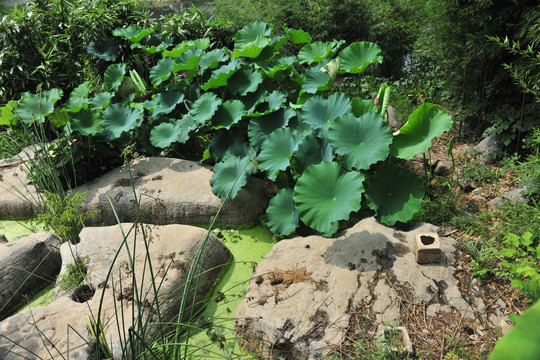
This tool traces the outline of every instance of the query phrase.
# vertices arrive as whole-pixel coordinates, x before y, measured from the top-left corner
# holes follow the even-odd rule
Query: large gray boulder
[[[79,286],[66,292],[55,288],[57,296],[54,302],[44,307],[26,310],[0,323],[0,359],[7,360],[24,358],[60,359],[67,358],[80,360],[95,359],[95,342],[90,334],[88,318],[95,322],[98,316],[104,327],[104,335],[115,358],[129,357],[126,335],[130,328],[138,330],[138,324],[146,322],[155,324],[145,336],[149,343],[160,325],[173,321],[178,316],[180,301],[189,269],[207,233],[204,229],[183,225],[169,225],[163,226],[147,225],[135,227],[131,224],[123,223],[121,227],[126,235],[125,243],[120,226],[96,228],[84,228],[80,235],[81,241],[78,245],[62,244],[61,251],[63,264],[61,276],[66,273],[67,264],[74,264],[75,258],[88,259],[86,280]],[[221,270],[228,264],[230,252],[214,235],[210,235],[206,248],[203,266],[199,269],[197,292],[192,284],[188,304],[195,304],[194,314],[200,309],[207,294]],[[160,303],[159,321],[156,303]],[[130,258],[134,263],[134,267],[130,266]],[[143,238],[147,239],[146,246]]]
[[[60,244],[58,238],[50,233],[37,233],[18,240],[14,243],[0,244],[0,320],[4,319],[8,316],[26,299],[30,298],[39,291],[54,281],[60,270],[61,264],[61,260],[59,248]]]
[[[217,213],[222,201],[212,193],[209,181],[213,174],[210,168],[186,160],[156,157],[142,159],[132,162],[130,169],[118,168],[95,180],[75,189],[76,192],[87,193],[85,211],[101,210],[99,215],[88,222],[94,225],[102,224],[111,225],[117,222],[108,200],[110,199],[121,222],[134,222],[137,210],[136,197],[140,202],[140,209],[144,222],[156,224],[208,224]],[[268,203],[262,181],[252,177],[234,200],[227,201],[217,221],[222,224],[244,224],[255,220],[259,214],[263,213]],[[133,179],[134,193],[130,179]]]
[[[529,198],[525,195],[527,192],[527,187],[518,187],[507,192],[495,198],[488,202],[488,205],[493,206],[491,207],[499,208],[503,207],[506,203],[513,204],[526,204],[529,202]]]
[[[479,143],[474,147],[473,151],[478,154],[483,163],[488,165],[496,163],[497,158],[500,154],[501,148],[500,140],[499,136],[492,135],[485,138]]]
[[[437,228],[427,224],[408,232],[399,232],[379,224],[373,217],[362,221],[339,237],[331,239],[315,236],[280,241],[258,266],[249,284],[245,298],[235,312],[235,328],[240,344],[264,358],[290,357],[296,359],[320,357],[340,344],[350,325],[350,312],[360,308],[373,314],[378,324],[399,324],[405,317],[404,309],[406,304],[415,309],[419,306],[427,319],[436,318],[441,313],[452,314],[478,326],[491,321],[497,326],[508,319],[501,313],[492,314],[478,295],[479,290],[476,283],[466,280],[456,268],[455,240],[447,238],[440,239],[442,254],[440,263],[417,264],[414,252],[414,238],[417,233],[433,233]],[[468,297],[462,293],[461,288],[467,289]]]

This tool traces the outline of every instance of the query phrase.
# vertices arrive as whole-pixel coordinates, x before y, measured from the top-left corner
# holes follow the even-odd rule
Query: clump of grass
[[[66,264],[66,272],[59,277],[59,286],[62,291],[71,291],[77,288],[83,282],[86,277],[88,268],[87,267],[90,259],[87,255],[83,258],[77,257],[73,264]]]

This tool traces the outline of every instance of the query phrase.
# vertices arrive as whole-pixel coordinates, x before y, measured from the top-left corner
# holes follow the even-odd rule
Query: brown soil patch
[[[304,282],[310,282],[315,284],[318,291],[328,291],[327,281],[320,280],[322,281],[317,281],[311,277],[312,272],[308,272],[306,268],[303,267],[298,269],[285,271],[279,269],[272,271],[266,275],[263,281],[258,280],[258,284],[262,283],[264,280],[268,280],[270,284],[276,287],[276,292],[278,289],[282,290],[287,288],[293,284]]]

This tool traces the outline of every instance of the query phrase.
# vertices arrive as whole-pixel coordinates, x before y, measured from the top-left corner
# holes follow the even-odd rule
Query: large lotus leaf
[[[243,157],[250,154],[250,149],[245,136],[245,131],[238,128],[231,128],[230,130],[220,129],[214,134],[210,142],[209,147],[211,153],[216,160],[216,161],[220,161],[228,155],[232,155],[238,157]]]
[[[293,192],[291,188],[286,188],[280,190],[275,197],[270,200],[269,205],[266,211],[266,215],[268,216],[268,226],[273,233],[285,235],[291,234],[299,225],[298,212],[294,203]]]
[[[330,126],[335,119],[347,113],[351,112],[351,104],[349,99],[344,93],[334,93],[326,99],[319,96],[313,96],[306,101],[299,115],[300,119],[310,126],[314,129],[319,130],[321,137],[325,136]]]
[[[253,117],[258,117],[262,116],[267,115],[280,109],[283,104],[286,100],[288,94],[283,92],[276,90],[264,98],[262,98],[260,102],[258,102],[254,108],[255,112],[247,113],[246,116]]]
[[[302,86],[302,90],[307,93],[311,94],[315,94],[320,91],[324,91],[330,89],[330,77],[328,73],[321,71],[320,66],[318,66],[308,70],[305,74],[303,79]]]
[[[120,48],[117,42],[114,38],[108,38],[105,42],[97,43],[92,41],[87,48],[87,52],[91,55],[95,56],[103,60],[108,61],[115,62],[120,53]]]
[[[176,120],[175,126],[178,132],[178,135],[176,141],[180,143],[185,143],[188,139],[189,141],[189,133],[197,128],[197,124],[189,114],[185,114],[182,119],[178,120]]]
[[[41,124],[45,123],[45,117],[51,114],[54,110],[54,105],[62,96],[63,92],[59,89],[53,88],[54,89],[37,94],[24,93],[18,103],[18,105],[14,110],[17,115],[23,123],[30,125],[35,121]]]
[[[259,85],[263,81],[262,74],[258,71],[252,70],[245,67],[236,72],[228,81],[228,87],[231,92],[240,96],[244,96],[248,93],[256,91]]]
[[[182,102],[184,98],[184,94],[181,93],[175,90],[169,90],[171,91],[166,91],[158,94],[152,101],[155,105],[151,112],[151,117],[156,117],[163,114],[168,114],[172,112],[175,108],[178,103]]]
[[[225,199],[229,198],[231,199],[235,198],[239,191],[247,182],[248,176],[253,173],[254,169],[251,158],[251,156],[240,157],[232,156],[228,156],[221,162],[216,164],[213,170],[215,172],[210,180],[213,193],[220,198]]]
[[[368,206],[376,212],[378,217],[382,223],[390,226],[394,225],[397,221],[406,222],[413,218],[414,214],[420,210],[422,199],[424,195],[424,188],[422,180],[415,174],[392,164],[386,164],[377,170],[373,176],[369,177],[366,186],[366,197],[368,200]]]
[[[212,93],[204,93],[194,102],[191,109],[189,113],[193,118],[197,124],[201,124],[208,120],[210,120],[221,104],[222,100],[218,98],[216,94]]]
[[[203,49],[195,47],[189,49],[185,52],[180,55],[176,60],[176,62],[172,68],[172,72],[176,72],[184,70],[188,71],[197,69],[199,61],[203,54]]]
[[[520,316],[515,321],[515,326],[503,337],[496,342],[495,346],[490,355],[489,360],[535,360],[540,359],[540,301],[538,301],[528,309]]]
[[[117,139],[121,136],[123,132],[129,131],[139,126],[143,119],[143,115],[141,111],[123,104],[113,104],[102,111],[102,115],[105,121],[105,129],[104,133],[107,138],[111,140],[113,139]]]
[[[260,153],[257,157],[259,168],[267,171],[267,175],[270,180],[275,181],[278,173],[287,169],[290,164],[291,158],[298,147],[298,141],[290,128],[278,128],[269,135],[267,139],[263,142]]]
[[[132,44],[131,48],[138,48],[150,54],[161,53],[167,49],[172,43],[170,39],[163,40],[160,34],[155,34],[149,38],[145,45],[138,43]]]
[[[210,46],[210,38],[199,38],[192,40],[187,40],[183,41],[175,46],[171,51],[167,50],[163,51],[162,55],[165,59],[165,57],[177,58],[183,53],[187,51],[192,48],[200,48],[205,49]]]
[[[248,126],[248,136],[253,147],[258,150],[270,133],[277,129],[287,125],[290,119],[296,114],[295,111],[289,108],[282,108],[277,111],[271,113],[267,115],[252,119]]]
[[[13,125],[17,123],[17,117],[14,112],[14,111],[18,104],[18,102],[14,100],[10,100],[4,107],[0,107],[0,125]]]
[[[292,56],[288,57],[283,57],[276,60],[269,64],[264,63],[258,65],[267,76],[277,81],[283,81],[287,78],[291,78],[294,70],[294,65],[293,65],[296,61],[296,57]]]
[[[379,161],[386,159],[389,153],[389,146],[392,142],[392,135],[388,126],[380,115],[376,113],[367,113],[358,118],[351,114],[346,114],[335,120],[328,131],[328,141],[338,154],[342,155],[345,167],[349,170],[353,168],[360,170],[365,170],[369,169],[371,165]]]
[[[263,22],[258,21],[247,25],[238,32],[235,37],[235,41],[234,50],[231,56],[232,58],[243,57],[255,58],[259,56],[266,46],[271,45],[271,40],[269,37],[271,33],[272,27]]]
[[[260,56],[264,49],[272,43],[271,39],[266,37],[260,36],[255,40],[250,43],[235,48],[231,56],[233,59],[241,57],[256,58]]]
[[[172,143],[177,141],[180,133],[179,128],[174,124],[165,122],[156,126],[151,130],[150,135],[150,140],[152,145],[158,148],[162,149],[167,147],[171,145]]]
[[[227,61],[229,59],[229,55],[225,51],[224,49],[215,49],[206,53],[200,58],[199,63],[200,69],[198,70],[202,73],[207,69],[213,69],[217,67],[219,63]]]
[[[333,56],[337,50],[344,42],[340,41],[334,41],[328,42],[323,42],[319,41],[307,44],[299,51],[298,56],[299,63],[303,64],[304,63],[310,64],[314,63],[318,63],[324,60]]]
[[[90,89],[88,80],[80,85],[72,91],[68,100],[64,107],[71,112],[77,112],[84,108],[87,108],[89,103],[88,94]]]
[[[90,101],[90,109],[93,111],[100,111],[106,107],[109,106],[111,100],[114,96],[114,93],[108,92],[103,92],[95,95]]]
[[[424,103],[410,115],[406,124],[402,127],[394,138],[393,142],[390,148],[392,156],[408,160],[412,159],[416,154],[428,151],[431,146],[433,138],[439,136],[450,129],[452,125],[452,118],[447,114],[439,109],[436,105],[428,103]]]
[[[294,155],[295,167],[296,172],[301,175],[310,165],[318,164],[324,161],[332,161],[333,157],[334,157],[331,146],[314,135],[305,136],[300,143],[298,149]]]
[[[91,110],[84,109],[77,113],[72,113],[71,116],[70,126],[73,131],[78,131],[81,135],[85,136],[101,134],[104,129],[104,120],[99,113]]]
[[[126,71],[126,64],[121,63],[119,64],[113,64],[109,66],[105,72],[104,79],[104,84],[105,90],[110,91],[116,91],[122,82],[124,78]]]
[[[58,128],[64,126],[70,121],[70,117],[66,109],[64,108],[56,108],[50,116],[50,121],[54,126]]]
[[[240,62],[234,58],[232,61],[227,64],[222,66],[218,69],[214,70],[209,80],[204,84],[200,87],[205,91],[208,91],[209,89],[213,89],[228,85],[228,81],[240,67]]]
[[[361,99],[357,97],[352,99],[351,100],[352,111],[354,115],[354,116],[359,117],[369,112],[377,113],[378,111],[377,107],[373,102],[373,101]]]
[[[170,58],[164,58],[159,60],[157,64],[150,70],[150,78],[155,88],[161,83],[166,80],[171,76],[172,72],[173,65],[175,64],[174,60]]]
[[[156,30],[153,28],[149,28],[145,29],[136,24],[133,24],[126,28],[118,28],[113,31],[113,35],[117,36],[122,37],[133,43],[139,42],[141,40],[146,36],[154,32]]]
[[[242,118],[244,114],[245,110],[244,104],[239,100],[229,100],[222,103],[221,107],[217,110],[213,118],[213,122],[215,129],[224,128],[228,129],[234,124],[238,123]]]
[[[377,63],[382,63],[383,58],[381,49],[375,43],[369,42],[354,42],[341,51],[338,56],[341,60],[340,65],[340,73],[345,73],[358,74],[363,72],[370,64]]]
[[[343,172],[339,164],[334,162],[322,162],[322,163],[308,167],[299,179],[294,189],[294,198],[300,219],[307,225],[329,237],[338,230],[338,221],[348,219],[351,212],[360,210],[363,191],[364,176],[358,172]]]
[[[311,36],[306,32],[302,30],[299,30],[288,28],[285,25],[284,29],[286,33],[289,40],[294,44],[310,43],[312,40]]]

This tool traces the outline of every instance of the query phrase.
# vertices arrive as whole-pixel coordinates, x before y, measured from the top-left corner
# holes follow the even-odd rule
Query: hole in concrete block
[[[421,241],[423,245],[430,245],[434,243],[435,242],[435,238],[431,236],[426,236],[424,235],[420,237]]]
[[[94,289],[88,285],[83,285],[78,288],[74,291],[72,296],[72,300],[81,303],[83,303],[88,301],[91,300],[95,293],[95,289]]]

